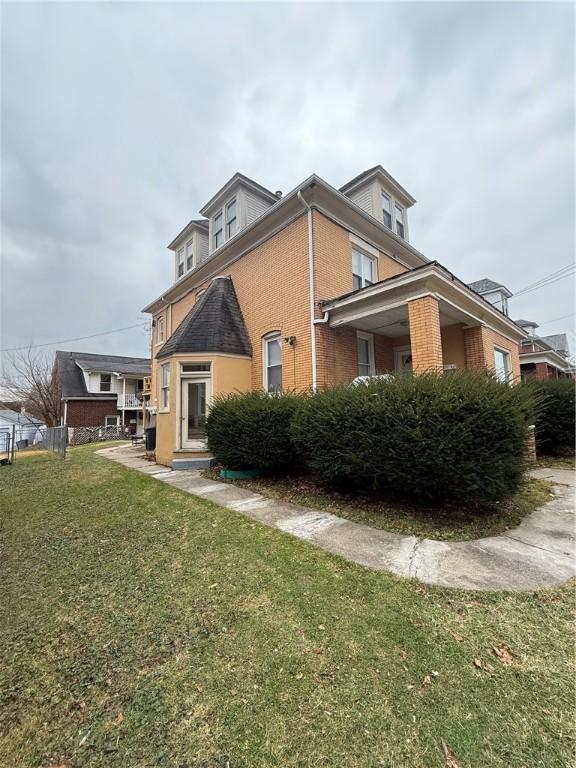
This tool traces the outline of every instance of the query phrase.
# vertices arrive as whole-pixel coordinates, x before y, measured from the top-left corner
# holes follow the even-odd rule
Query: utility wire
[[[563,267],[555,272],[549,274],[522,288],[517,291],[515,295],[522,292],[526,291],[538,285],[542,282],[554,277],[558,275],[574,268],[574,264],[571,263]]]
[[[574,312],[563,316],[552,319],[549,319],[540,323],[540,326],[542,326],[571,317],[573,317],[575,313]]]
[[[575,272],[574,268],[573,270],[565,274],[560,275],[552,279],[544,280],[538,284],[533,287],[524,289],[515,293],[514,297],[527,294],[548,286],[566,278],[573,276]]]
[[[0,349],[0,352],[18,351],[37,348],[57,345],[94,338],[120,332],[139,327],[143,328],[148,327],[148,323],[138,323],[138,324],[89,335],[87,336],[71,338],[63,340],[19,347]]]

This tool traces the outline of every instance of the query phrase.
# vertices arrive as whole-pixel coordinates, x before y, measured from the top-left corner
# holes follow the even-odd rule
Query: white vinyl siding
[[[374,215],[373,202],[372,184],[369,184],[354,191],[349,195],[349,199],[371,215]]]
[[[245,208],[243,220],[243,226],[247,226],[262,215],[270,207],[271,203],[263,199],[246,189],[242,189],[242,196]]]

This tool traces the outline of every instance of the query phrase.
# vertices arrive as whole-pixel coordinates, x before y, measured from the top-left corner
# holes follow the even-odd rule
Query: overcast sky
[[[237,169],[272,189],[288,191],[314,171],[336,187],[367,167],[380,163],[419,201],[409,213],[411,242],[429,258],[438,260],[467,282],[486,276],[502,282],[514,292],[574,261],[574,113],[573,6],[567,3],[432,3],[319,5],[151,3],[4,3],[2,10],[2,303],[1,348],[44,343],[93,334],[145,321],[139,310],[173,281],[173,259],[165,245]],[[573,280],[569,278],[511,301],[511,315],[539,321],[542,335],[573,329]],[[139,328],[57,347],[102,353],[148,355],[147,331]]]

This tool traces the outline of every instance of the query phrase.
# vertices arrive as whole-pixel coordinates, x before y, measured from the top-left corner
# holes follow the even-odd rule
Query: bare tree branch
[[[59,381],[55,373],[53,362],[47,352],[37,351],[30,348],[13,353],[7,360],[4,373],[0,379],[0,383],[4,391],[4,401],[19,402],[31,415],[42,418],[48,426],[54,426],[60,423],[61,412],[62,408]]]

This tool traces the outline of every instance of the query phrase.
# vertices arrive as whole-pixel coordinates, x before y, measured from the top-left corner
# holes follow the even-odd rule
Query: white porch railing
[[[126,394],[118,393],[117,406],[118,410],[125,409],[139,409],[142,407],[142,403],[135,394]]]

